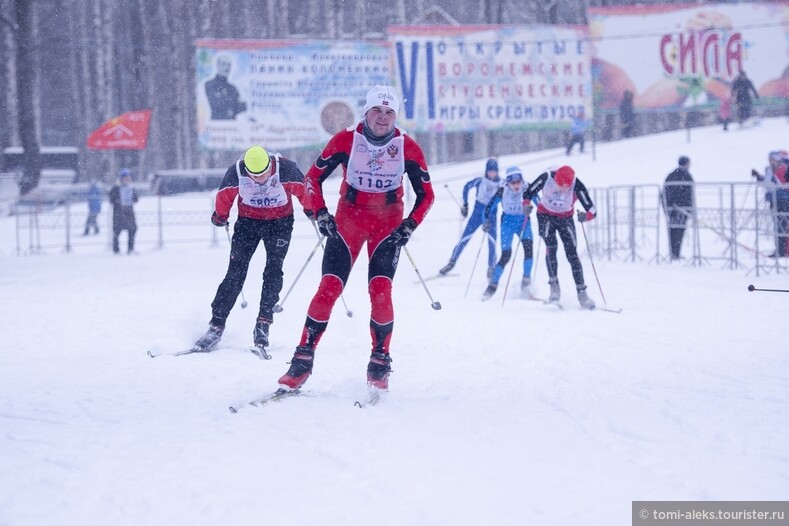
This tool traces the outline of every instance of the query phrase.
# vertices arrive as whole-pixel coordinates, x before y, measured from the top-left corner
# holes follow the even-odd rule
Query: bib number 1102
[[[360,188],[367,188],[381,190],[385,190],[391,187],[394,181],[390,180],[375,179],[368,177],[358,177],[358,184]]]

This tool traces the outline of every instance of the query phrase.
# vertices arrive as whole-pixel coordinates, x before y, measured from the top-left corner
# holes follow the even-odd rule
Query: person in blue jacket
[[[463,204],[461,210],[463,217],[468,217],[468,196],[472,188],[476,189],[476,197],[474,206],[461,238],[453,250],[448,264],[439,270],[439,274],[445,275],[453,269],[460,255],[470,240],[475,231],[486,221],[485,208],[502,185],[499,175],[498,163],[495,158],[491,158],[486,161],[485,173],[484,177],[477,177],[466,183],[463,189]],[[497,233],[495,220],[486,234],[488,238],[488,277],[491,277],[496,261],[496,241]]]
[[[495,220],[495,210],[500,202],[502,206],[501,227],[501,256],[495,267],[488,286],[483,295],[483,300],[489,299],[496,292],[499,281],[512,254],[513,237],[517,235],[524,248],[523,272],[521,286],[521,295],[526,298],[531,297],[530,289],[533,260],[533,235],[529,215],[532,209],[531,205],[524,207],[522,198],[524,179],[521,171],[517,166],[507,167],[504,187],[499,189],[485,209],[485,218],[493,218],[491,222]]]
[[[88,215],[84,230],[84,236],[88,236],[91,228],[94,230],[94,234],[99,234],[99,227],[97,221],[97,217],[101,210],[101,205],[104,193],[95,180],[92,180],[88,192]]]
[[[576,115],[572,119],[570,131],[570,137],[566,149],[566,154],[569,156],[575,144],[579,144],[580,153],[584,153],[585,135],[588,125],[583,107],[581,107]]]

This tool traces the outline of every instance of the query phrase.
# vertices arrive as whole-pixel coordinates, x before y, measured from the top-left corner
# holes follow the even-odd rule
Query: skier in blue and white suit
[[[473,209],[461,238],[453,250],[448,264],[438,271],[441,275],[445,275],[453,269],[460,255],[474,233],[486,221],[485,208],[496,193],[502,186],[502,182],[499,176],[498,163],[495,158],[489,158],[486,164],[485,176],[475,178],[465,184],[463,191],[463,203],[461,211],[464,218],[468,216],[468,197],[472,188],[476,188],[476,198]],[[496,241],[497,233],[495,221],[486,233],[488,240],[488,277],[491,277],[496,261]]]
[[[530,206],[524,207],[522,195],[524,180],[520,169],[513,166],[506,169],[505,186],[498,191],[485,209],[485,216],[491,223],[495,223],[495,213],[498,203],[502,203],[501,230],[501,256],[495,267],[488,286],[483,295],[483,300],[489,299],[496,292],[499,281],[512,254],[513,237],[517,235],[524,248],[523,274],[521,288],[522,297],[530,297],[529,286],[531,282],[530,278],[533,264],[533,236],[529,214],[531,210]]]

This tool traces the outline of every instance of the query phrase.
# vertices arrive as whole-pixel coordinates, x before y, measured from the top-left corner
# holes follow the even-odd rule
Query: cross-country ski
[[[229,406],[228,409],[231,413],[238,413],[239,410],[243,408],[257,407],[261,407],[269,403],[279,401],[291,397],[299,396],[301,393],[300,389],[292,390],[280,388],[273,392],[260,398],[253,399],[249,401],[235,404]]]

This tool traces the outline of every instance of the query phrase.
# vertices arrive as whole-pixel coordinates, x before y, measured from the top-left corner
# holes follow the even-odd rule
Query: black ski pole
[[[517,260],[517,256],[520,245],[522,242],[523,230],[524,232],[526,224],[529,220],[529,215],[526,215],[521,228],[518,234],[517,242],[514,253],[512,256],[512,264],[508,276],[502,298],[502,306],[503,308],[506,299],[507,293],[511,279],[512,274],[515,266],[516,266],[515,261]]]
[[[488,237],[488,233],[483,230],[483,236],[472,268],[464,295],[464,299],[466,297],[469,290],[478,261],[483,247],[486,239]]]
[[[458,207],[462,210],[462,206],[461,204],[450,189],[448,185],[444,183],[444,186],[447,190],[451,197]]]
[[[318,249],[318,248],[322,246],[322,236],[311,252],[291,285],[287,291],[285,295],[279,303],[273,307],[273,311],[277,313],[281,312],[284,310],[282,306],[287,299],[309,263],[314,256]]]
[[[751,284],[751,285],[748,286],[748,291],[752,292],[755,291],[766,292],[770,292],[789,293],[789,290],[785,289],[768,289],[758,288]]]
[[[601,286],[599,278],[595,267],[594,262],[589,244],[587,235],[585,229],[584,222],[579,221],[589,256],[590,261],[595,278],[602,298],[605,305],[607,305],[607,302]]]
[[[242,301],[240,305],[242,309],[245,309],[248,305],[246,300],[242,289],[240,293],[242,300]],[[229,223],[226,223],[225,226],[226,233],[232,250],[232,242],[231,237],[229,231]]]
[[[413,258],[405,245],[403,248],[415,271],[429,298],[431,302],[431,307],[435,310],[441,310],[442,306],[441,306],[440,302],[434,300]]]

